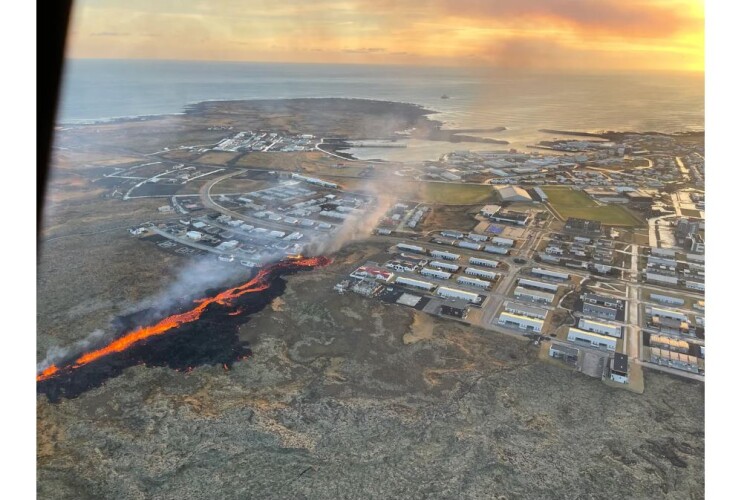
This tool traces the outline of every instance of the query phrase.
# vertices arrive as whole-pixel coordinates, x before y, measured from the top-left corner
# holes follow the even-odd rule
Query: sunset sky
[[[129,58],[332,63],[353,63],[584,70],[675,70],[704,71],[704,0],[324,0],[318,1],[270,0],[76,0],[67,49],[70,58]]]

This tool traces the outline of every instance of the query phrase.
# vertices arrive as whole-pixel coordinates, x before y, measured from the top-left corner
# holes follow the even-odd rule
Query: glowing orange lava
[[[208,306],[215,303],[226,306],[230,306],[233,300],[245,294],[259,292],[266,289],[270,286],[269,276],[275,271],[288,268],[320,267],[328,264],[330,260],[323,256],[307,258],[297,255],[280,262],[268,265],[261,269],[256,276],[249,281],[237,287],[226,290],[212,297],[196,300],[197,306],[187,312],[171,315],[150,326],[139,328],[120,337],[102,348],[82,354],[73,364],[71,368],[77,368],[92,362],[110,354],[124,351],[139,341],[163,334],[185,324],[193,322],[199,319]],[[51,365],[36,376],[37,382],[45,380],[54,376],[60,371],[56,365]]]

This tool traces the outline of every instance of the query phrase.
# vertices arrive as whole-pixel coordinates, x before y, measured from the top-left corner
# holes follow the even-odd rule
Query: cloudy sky
[[[76,0],[70,31],[67,55],[76,58],[120,58],[390,64],[584,70],[674,70],[703,71],[704,29],[704,0],[296,0]]]

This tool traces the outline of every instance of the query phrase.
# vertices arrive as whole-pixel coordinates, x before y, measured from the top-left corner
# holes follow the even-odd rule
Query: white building
[[[604,348],[613,352],[616,348],[617,339],[615,338],[591,332],[587,332],[576,328],[570,327],[568,333],[567,340],[569,341],[588,344],[594,347]]]
[[[493,237],[491,241],[496,245],[501,246],[506,246],[511,247],[513,246],[515,241],[513,239],[509,238],[497,237]]]
[[[433,257],[440,258],[452,261],[458,260],[461,255],[443,251],[437,250],[431,250],[429,254]]]
[[[503,255],[508,255],[509,251],[508,247],[502,247],[490,245],[487,245],[484,249],[485,252]]]
[[[424,253],[427,251],[422,247],[408,244],[404,243],[399,243],[395,246],[401,250],[414,252],[419,253]]]
[[[578,323],[578,328],[583,330],[601,334],[617,338],[622,338],[622,327],[609,323],[590,320],[589,319],[581,318]]]
[[[673,305],[684,305],[685,301],[683,299],[675,297],[660,294],[650,293],[650,299],[664,304]]]
[[[425,290],[432,290],[436,286],[432,283],[413,279],[399,276],[395,281],[396,283],[408,286]]]
[[[506,185],[502,186],[496,186],[496,189],[502,201],[521,202],[531,202],[532,198],[531,197],[526,190],[514,185]]]
[[[487,267],[496,268],[499,264],[499,262],[494,260],[488,259],[483,259],[475,257],[471,257],[468,262],[473,265],[477,265]]]
[[[678,279],[676,275],[667,275],[658,273],[648,272],[646,274],[646,280],[652,282],[671,284],[677,285]]]
[[[531,331],[537,333],[541,332],[543,321],[536,319],[518,315],[507,312],[503,312],[499,317],[497,323],[502,326],[510,327],[523,330]]]
[[[457,277],[457,282],[461,284],[483,288],[487,288],[491,287],[492,283],[488,281],[462,276]]]
[[[554,298],[554,294],[527,289],[520,286],[517,286],[514,291],[514,297],[523,300],[547,304],[552,304]]]
[[[701,282],[691,281],[686,281],[685,284],[688,289],[691,289],[699,291],[705,291],[705,284]]]
[[[427,276],[432,277],[439,279],[449,279],[453,276],[451,273],[434,269],[428,268],[421,268],[420,274]]]
[[[552,293],[556,293],[558,289],[558,285],[522,278],[520,278],[518,284],[521,286],[528,288],[535,288],[547,291]]]
[[[473,233],[467,234],[467,238],[473,241],[482,242],[483,242],[488,240],[488,236],[481,235]]]
[[[186,237],[192,240],[196,241],[201,239],[203,234],[197,231],[189,231],[187,232],[186,233]]]
[[[543,320],[546,318],[548,312],[546,309],[510,302],[508,302],[505,307],[506,311],[514,314]]]
[[[655,307],[647,308],[647,314],[650,314],[652,316],[658,316],[677,320],[682,321],[688,321],[688,316],[682,312],[674,310]]]
[[[478,243],[470,241],[459,241],[456,246],[461,247],[459,248],[464,248],[473,250],[478,251],[482,249],[482,245]]]
[[[452,272],[457,272],[460,268],[458,265],[440,261],[435,260],[430,262],[430,266],[440,269]]]
[[[569,274],[551,270],[541,268],[533,267],[532,270],[532,274],[548,278],[563,280],[569,280]]]
[[[482,278],[485,278],[493,281],[497,278],[497,274],[493,272],[475,268],[468,267],[465,270],[466,275],[475,276]]]
[[[479,303],[481,299],[478,294],[461,290],[445,287],[439,287],[436,292],[437,295],[443,298],[452,299],[456,299],[465,300],[474,303]]]

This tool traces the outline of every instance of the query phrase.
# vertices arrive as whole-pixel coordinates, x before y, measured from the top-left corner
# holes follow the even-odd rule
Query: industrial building
[[[628,357],[624,354],[616,352],[610,362],[610,379],[619,383],[628,383],[629,380],[628,375]]]
[[[508,223],[520,226],[524,226],[527,225],[531,218],[528,213],[512,211],[508,210],[509,211],[499,211],[489,217],[492,221]]]
[[[497,323],[502,326],[510,327],[518,329],[540,333],[543,325],[543,321],[536,319],[504,312],[499,317]]]
[[[676,369],[698,373],[699,371],[698,361],[697,357],[690,355],[666,350],[657,348],[650,348],[651,354],[650,359],[652,363],[671,367]]]
[[[448,238],[461,239],[465,236],[462,232],[460,232],[448,230],[446,231],[441,231],[441,235]]]
[[[469,241],[459,241],[456,246],[462,248],[470,249],[473,250],[477,251],[481,250],[483,246],[480,244],[475,242]]]
[[[566,273],[534,267],[531,272],[532,274],[546,278],[561,280],[568,280],[570,276],[568,273]]]
[[[487,267],[496,268],[499,264],[499,262],[494,260],[488,259],[484,259],[473,257],[469,258],[469,263],[473,265],[477,265]]]
[[[531,202],[532,200],[531,196],[529,195],[527,191],[517,186],[511,185],[505,185],[501,186],[496,186],[496,190],[502,201],[507,202]]]
[[[514,244],[515,240],[509,238],[497,237],[493,237],[491,241],[492,241],[493,244],[500,246],[505,246],[512,247]]]
[[[611,308],[618,308],[622,306],[622,300],[607,296],[591,293],[584,293],[581,297],[583,302],[588,303],[599,305]]]
[[[441,286],[437,288],[436,293],[439,297],[450,299],[454,299],[465,300],[474,303],[479,303],[481,299],[478,294],[461,290]]]
[[[549,356],[558,359],[562,360],[569,363],[575,363],[578,359],[579,350],[575,348],[564,345],[559,343],[554,342],[550,344],[549,352]]]
[[[552,293],[556,293],[558,289],[558,285],[522,278],[517,283],[525,288],[537,289],[547,291]]]
[[[505,307],[505,310],[511,313],[519,315],[538,319],[543,320],[546,318],[548,312],[546,309],[510,302],[508,302]]]
[[[582,312],[585,315],[593,316],[598,318],[614,320],[617,318],[618,310],[608,307],[602,306],[584,302]]]
[[[291,177],[296,180],[300,180],[309,183],[320,186],[334,189],[338,188],[338,185],[334,183],[322,180],[317,178],[305,176],[295,173],[293,173]]]
[[[419,271],[421,275],[432,277],[439,279],[449,279],[453,276],[451,273],[434,269],[428,268],[423,268]]]
[[[675,339],[670,337],[659,335],[650,335],[649,341],[649,345],[660,349],[673,351],[685,354],[689,352],[690,346],[687,341],[680,339]]]
[[[432,283],[398,276],[395,281],[398,284],[400,284],[429,291],[437,286]]]
[[[676,310],[666,309],[655,307],[646,307],[646,313],[652,316],[657,316],[665,318],[669,318],[682,321],[688,321],[688,317],[686,314]]]
[[[674,258],[676,255],[676,251],[672,249],[661,248],[655,247],[651,247],[651,254],[663,257]]]
[[[650,299],[667,305],[684,305],[685,302],[684,299],[679,298],[660,294],[650,293]]]
[[[480,242],[484,242],[488,240],[489,238],[488,236],[472,233],[471,233],[467,235],[467,238],[473,241]]]
[[[646,281],[651,282],[664,284],[677,285],[678,283],[678,278],[675,273],[663,272],[655,272],[657,271],[652,269],[646,272]]]
[[[475,268],[468,267],[465,270],[466,275],[475,276],[482,278],[485,278],[493,281],[497,278],[497,274],[493,272]]]
[[[616,348],[617,339],[603,335],[591,332],[587,332],[576,328],[570,327],[568,331],[567,341],[583,343],[599,348],[605,348],[613,352]]]
[[[429,266],[451,272],[457,272],[461,267],[457,265],[440,261],[431,261]]]
[[[458,260],[460,257],[460,255],[444,251],[436,250],[431,250],[429,254],[433,257],[440,258],[452,261]]]
[[[703,292],[705,291],[705,283],[694,281],[688,281],[686,280],[685,284],[686,288]]]
[[[399,243],[395,246],[401,250],[419,253],[426,253],[426,250],[422,247],[414,245],[403,243]]]
[[[487,245],[484,249],[485,252],[503,255],[507,255],[509,253],[509,249],[506,247],[500,247],[492,245]]]
[[[520,286],[517,286],[514,291],[514,297],[518,299],[541,303],[548,304],[552,304],[554,298],[554,294],[527,289]]]
[[[460,284],[468,285],[486,289],[492,286],[492,283],[488,281],[472,278],[464,276],[459,276],[456,281]]]
[[[622,338],[622,327],[614,324],[589,320],[581,317],[578,322],[578,328],[583,330],[601,334],[617,338]]]

